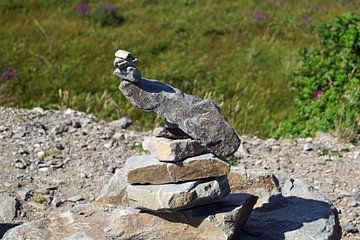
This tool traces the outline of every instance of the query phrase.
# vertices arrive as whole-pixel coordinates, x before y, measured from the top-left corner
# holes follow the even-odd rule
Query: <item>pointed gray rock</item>
[[[145,111],[151,111],[156,113],[165,119],[168,126],[175,129],[178,128],[188,135],[208,148],[214,154],[220,156],[228,156],[234,153],[238,148],[240,144],[240,140],[234,130],[226,121],[222,115],[218,106],[212,100],[204,100],[195,96],[187,94],[171,86],[156,80],[150,80],[143,78],[132,62],[126,59],[124,54],[120,59],[117,55],[114,63],[115,67],[114,75],[123,79],[119,87],[120,90],[130,103]]]

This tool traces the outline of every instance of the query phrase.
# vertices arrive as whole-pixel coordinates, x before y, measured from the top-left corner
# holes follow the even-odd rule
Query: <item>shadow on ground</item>
[[[14,224],[0,223],[0,240],[3,237],[6,232],[12,228],[13,228],[19,225],[20,224]]]
[[[296,197],[285,197],[281,195],[275,195],[270,198],[268,203],[265,204],[258,208],[254,209],[249,218],[243,231],[237,233],[233,239],[236,240],[273,240],[296,239],[300,240],[311,239],[328,239],[326,236],[332,236],[330,239],[341,239],[341,228],[339,224],[336,210],[327,202],[313,200]]]

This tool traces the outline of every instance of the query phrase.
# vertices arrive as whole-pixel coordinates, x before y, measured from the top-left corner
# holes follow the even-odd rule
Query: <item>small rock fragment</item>
[[[10,223],[16,216],[18,207],[18,203],[15,198],[13,198],[7,195],[0,195],[0,222],[5,223]]]
[[[151,155],[152,155],[160,161],[167,161],[171,162],[180,161],[189,157],[195,156],[200,154],[204,152],[205,148],[200,145],[199,143],[194,140],[190,139],[181,139],[171,140],[166,138],[154,137],[146,137],[142,143],[143,149],[149,151]]]
[[[123,129],[127,129],[130,125],[131,127],[132,121],[129,117],[125,116],[117,120],[110,122],[109,125],[116,128]]]

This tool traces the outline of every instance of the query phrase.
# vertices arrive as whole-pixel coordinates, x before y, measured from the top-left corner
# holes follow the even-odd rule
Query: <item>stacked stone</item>
[[[230,167],[228,163],[211,153],[207,153],[206,149],[196,141],[189,138],[181,139],[172,139],[159,136],[152,136],[144,139],[143,144],[143,148],[151,154],[147,155],[135,156],[128,158],[123,169],[126,180],[129,184],[126,189],[127,200],[130,206],[145,210],[157,212],[172,212],[215,202],[220,200],[229,194],[230,190],[227,178]]]

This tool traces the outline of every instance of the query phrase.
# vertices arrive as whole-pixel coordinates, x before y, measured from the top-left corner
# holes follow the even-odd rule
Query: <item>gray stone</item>
[[[8,223],[12,222],[15,217],[16,217],[18,205],[17,200],[7,195],[0,195],[0,222],[4,223]]]
[[[203,100],[197,97],[185,93],[180,90],[159,81],[145,79],[136,73],[137,69],[129,64],[129,67],[118,67],[115,59],[115,67],[117,67],[113,74],[123,79],[119,87],[120,90],[129,102],[143,110],[155,112],[165,119],[168,125],[174,128],[178,128],[197,141],[208,148],[214,154],[220,156],[228,156],[234,153],[238,148],[240,144],[240,140],[235,132],[225,120],[220,111],[220,109],[212,100]]]
[[[190,157],[202,154],[206,150],[199,143],[194,140],[189,138],[187,139],[177,139],[173,140],[165,138],[155,137],[145,137],[143,143],[142,142],[143,149],[149,151],[151,155],[152,155],[160,161],[164,161],[173,162],[180,161],[189,157]]]
[[[121,129],[125,129],[131,126],[132,122],[132,121],[129,117],[125,116],[119,119],[108,123],[110,126]]]
[[[84,198],[82,196],[78,195],[70,197],[66,200],[69,202],[76,202],[84,200]]]
[[[205,154],[199,156],[188,158],[180,163],[172,163],[160,162],[154,157],[147,155],[143,155],[131,157],[127,160],[123,168],[127,181],[132,184],[147,184],[145,183],[155,184],[174,183],[179,182],[190,181],[212,177],[225,176],[230,170],[230,165],[224,161],[216,157],[212,154]]]
[[[242,191],[240,192],[251,193],[255,192],[251,185],[254,185],[255,190],[258,194],[261,205],[258,204],[250,216],[245,226],[245,230],[238,234],[234,239],[249,240],[281,239],[290,240],[294,239],[301,240],[315,239],[316,240],[331,239],[333,240],[340,239],[341,233],[336,209],[331,204],[328,199],[323,196],[314,188],[302,181],[266,173],[262,173],[254,170],[250,170],[234,167],[231,172],[241,177],[235,182],[229,174],[229,181],[233,192]],[[245,188],[233,186],[234,183],[237,184],[241,183]]]
[[[357,229],[355,224],[353,223],[347,223],[343,228],[344,232],[347,233],[351,233],[356,234],[354,233],[359,233],[359,230]]]
[[[19,189],[17,192],[17,193],[20,197],[20,199],[26,201],[31,195],[33,191],[32,189],[24,187],[24,188]]]
[[[141,209],[158,212],[170,212],[210,203],[218,201],[226,196],[230,191],[226,176],[219,177],[214,180],[202,181],[194,181],[177,184],[151,185],[129,185],[126,189],[129,205]]]
[[[30,223],[26,223],[9,230],[4,236],[3,240],[47,239],[88,240],[92,239],[103,240],[111,239],[126,240],[166,240],[170,239],[175,240],[182,240],[186,239],[199,240],[224,240],[231,239],[235,232],[243,227],[256,201],[256,197],[245,194],[236,194],[228,196],[216,203],[190,209],[169,214],[157,214],[144,212],[133,208],[119,206],[116,208],[108,208],[105,212],[104,208],[96,204],[80,204],[63,213]]]
[[[110,218],[110,223],[105,230],[107,236],[111,239],[145,240],[149,239],[164,240],[170,239],[177,240],[189,239],[200,240],[220,240],[231,239],[236,231],[242,228],[251,212],[256,200],[255,196],[243,194],[237,194],[235,195],[230,195],[218,202],[204,206],[197,207],[168,214],[164,213],[154,214],[145,213],[131,208],[123,209],[116,209],[112,214]]]
[[[126,188],[129,183],[128,183],[124,174],[124,172],[123,168],[119,168],[115,170],[115,173],[108,183],[101,189],[100,195],[97,199],[96,201],[101,205],[105,206],[110,205],[123,205],[127,203]]]

